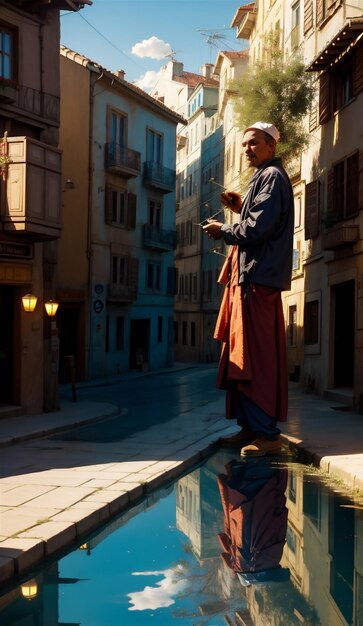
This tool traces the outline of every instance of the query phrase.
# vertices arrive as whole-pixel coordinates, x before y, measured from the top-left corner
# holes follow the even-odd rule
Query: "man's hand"
[[[207,233],[209,237],[215,240],[217,240],[221,239],[221,228],[223,224],[222,223],[215,220],[208,219],[207,224],[203,225],[203,230]]]
[[[223,205],[227,207],[231,210],[236,213],[240,213],[242,205],[242,199],[240,195],[236,192],[225,192],[221,194],[221,198],[220,198]]]

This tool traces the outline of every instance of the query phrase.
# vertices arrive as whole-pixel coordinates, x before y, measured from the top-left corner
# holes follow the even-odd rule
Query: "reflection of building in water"
[[[303,512],[303,483],[304,479],[303,468],[296,465],[288,469],[288,480],[286,493],[288,513],[288,524],[286,538],[286,543],[281,563],[290,569],[290,573],[295,585],[303,595],[308,596],[310,591],[305,588],[308,578],[304,572],[304,561],[303,556],[304,552],[303,535],[303,527],[304,523]]]
[[[59,611],[58,607],[59,591],[59,584],[73,584],[77,583],[79,579],[71,578],[60,578],[58,572],[58,561],[50,564],[34,577],[1,596],[0,599],[1,624],[8,626],[59,626]],[[75,625],[63,623],[63,626],[75,626]]]
[[[308,580],[306,587],[309,589],[309,598],[318,611],[322,623],[331,626],[344,626],[349,623],[357,626],[363,624],[363,522],[362,511],[354,507],[340,494],[329,491],[324,484],[313,479],[304,482],[304,558]]]
[[[202,466],[181,479],[177,482],[176,491],[176,520],[177,528],[183,532],[185,536],[189,538],[193,551],[198,559],[203,559],[213,557],[219,554],[218,531],[223,518],[216,479],[217,475],[223,468],[229,457],[226,451],[221,450]]]

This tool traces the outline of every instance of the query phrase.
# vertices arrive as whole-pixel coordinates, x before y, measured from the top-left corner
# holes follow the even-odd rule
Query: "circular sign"
[[[95,293],[99,295],[103,293],[104,289],[104,286],[101,284],[96,284],[94,288],[95,292]]]
[[[94,312],[98,314],[102,312],[103,311],[104,305],[102,301],[100,300],[95,300],[94,304],[93,305]]]

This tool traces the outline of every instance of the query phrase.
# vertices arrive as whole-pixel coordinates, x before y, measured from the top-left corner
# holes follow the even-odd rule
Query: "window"
[[[4,26],[0,25],[0,78],[8,80],[16,80],[15,55],[15,33],[11,30]]]
[[[313,7],[313,0],[305,0],[304,3],[304,35],[306,35],[313,27],[314,22]]]
[[[163,138],[161,134],[153,130],[148,129],[147,138],[147,148],[148,160],[158,164],[162,164],[162,150]]]
[[[337,7],[341,4],[341,0],[316,0],[316,20],[318,25],[324,20],[331,16],[334,12]]]
[[[320,206],[320,184],[318,179],[307,184],[305,190],[305,240],[311,239],[317,237],[319,234]]]
[[[289,306],[289,311],[288,338],[288,344],[291,348],[292,347],[296,346],[297,328],[297,306],[295,305],[291,305],[293,306]]]
[[[354,72],[353,57],[345,63],[340,64],[332,74],[333,96],[334,100],[333,105],[334,111],[336,111],[351,101],[354,96]]]
[[[291,42],[291,47],[293,51],[299,46],[300,40],[300,2],[296,2],[292,7],[292,19]]]
[[[119,192],[115,190],[111,190],[112,198],[112,222],[122,225],[126,224],[125,223],[125,214],[126,192]]]
[[[118,284],[127,285],[128,258],[124,256],[118,256],[114,255],[112,258],[112,284]]]
[[[126,115],[122,114],[115,111],[110,111],[110,117],[109,130],[110,142],[119,146],[126,146]]]
[[[309,345],[317,344],[319,340],[319,300],[313,300],[305,303],[304,318],[304,343],[306,346]]]
[[[155,291],[160,291],[161,287],[161,263],[149,262],[147,264],[147,270],[146,285],[148,289]]]
[[[161,227],[161,209],[162,211],[161,203],[154,200],[149,200],[149,225],[153,227],[153,228],[160,229]]]
[[[137,196],[131,193],[127,193],[126,190],[117,189],[116,187],[107,187],[105,197],[105,219],[108,224],[125,228],[132,229],[136,229],[136,212]]]
[[[163,329],[163,320],[162,316],[158,316],[158,343],[162,343]]]
[[[363,90],[363,74],[361,69],[363,60],[363,45],[354,48],[351,52],[346,54],[342,60],[334,64],[333,68],[324,72],[320,77],[319,88],[319,123],[323,124],[329,121],[333,113],[353,101],[357,94]]]
[[[174,321],[174,343],[177,344],[178,344],[179,340],[179,326],[178,321]]]
[[[182,324],[182,344],[185,345],[187,344],[187,322],[183,321]]]
[[[191,346],[194,347],[196,346],[196,324],[195,322],[191,322]]]
[[[118,351],[122,351],[124,348],[124,317],[122,316],[117,316],[116,319],[116,328],[115,345],[115,349]]]
[[[354,216],[358,213],[359,207],[359,152],[356,152],[345,159],[335,164],[328,174],[327,213],[329,217],[331,224]]]

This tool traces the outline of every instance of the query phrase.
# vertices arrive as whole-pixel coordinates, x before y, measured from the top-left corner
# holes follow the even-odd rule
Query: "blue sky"
[[[204,63],[214,63],[219,50],[241,50],[245,43],[236,39],[235,30],[229,27],[235,13],[239,6],[246,4],[246,0],[239,1],[233,0],[94,0],[93,6],[87,6],[78,13],[61,12],[61,43],[66,46],[82,54],[112,71],[122,69],[126,72],[125,79],[131,82],[137,82],[141,87],[148,88],[155,79],[155,75],[170,58],[165,56],[173,51],[177,60],[183,61],[185,71],[198,72]]]

